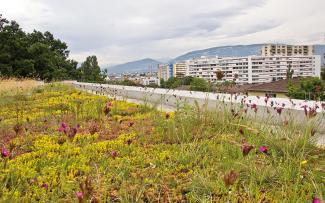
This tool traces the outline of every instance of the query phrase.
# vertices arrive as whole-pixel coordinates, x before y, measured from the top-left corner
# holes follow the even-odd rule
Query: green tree
[[[0,31],[2,31],[4,25],[9,22],[8,20],[2,17],[2,14],[0,14]]]
[[[123,80],[120,84],[119,82],[119,85],[132,86],[138,86],[135,82],[128,79]]]
[[[95,56],[88,56],[85,62],[83,62],[80,68],[81,75],[81,79],[82,81],[93,82],[99,82],[104,81],[104,76],[101,72],[100,68],[98,64],[97,57]]]
[[[190,85],[193,80],[193,77],[189,76],[185,76],[187,77],[182,78],[182,84],[185,85]]]
[[[166,86],[165,87],[165,82],[163,78],[161,78],[160,81],[160,86],[161,88],[165,88]]]
[[[324,86],[324,82],[320,79],[316,77],[308,77],[302,79],[299,86],[295,86],[291,83],[289,83],[288,88],[288,94],[291,98],[298,99],[306,99],[317,100],[321,99],[322,101],[325,97],[324,96],[325,87]]]
[[[293,78],[294,70],[292,69],[292,65],[290,64],[288,64],[288,68],[286,72],[286,78],[290,80]]]
[[[55,39],[53,35],[49,32],[45,32],[43,33],[35,30],[31,33],[27,33],[22,30],[17,22],[5,20],[0,13],[0,76],[13,77],[36,77],[46,81],[66,79],[77,79],[80,74],[77,68],[77,62],[68,59],[69,54],[68,47],[65,43],[58,39]]]
[[[209,84],[207,81],[201,78],[193,78],[193,79],[190,85],[190,89],[193,91],[208,91],[210,89]]]
[[[170,77],[165,83],[165,88],[176,88],[178,84],[179,86],[180,84],[178,80],[179,80],[179,79],[175,77]]]
[[[325,80],[325,68],[324,66],[321,70],[321,79],[324,80]]]

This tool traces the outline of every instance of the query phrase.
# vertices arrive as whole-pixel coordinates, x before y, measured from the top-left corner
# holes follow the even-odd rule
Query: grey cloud
[[[201,8],[194,7],[198,2],[193,0],[183,1],[173,1],[155,2],[147,0],[143,1],[133,1],[129,0],[115,1],[96,1],[96,2],[80,0],[78,1],[53,1],[47,0],[46,3],[48,10],[53,14],[49,17],[54,21],[43,29],[52,30],[64,39],[68,41],[71,47],[76,51],[87,51],[114,45],[122,46],[126,44],[167,39],[205,34],[213,31],[220,27],[225,18],[238,15],[244,10],[252,6],[260,5],[264,0],[232,1],[235,7],[231,6],[221,9],[213,0],[205,0],[206,5]],[[138,24],[127,21],[139,16],[149,20],[148,24]],[[224,4],[227,1],[218,1]]]
[[[277,27],[281,25],[281,23],[279,22],[272,21],[268,21],[261,24],[257,24],[253,26],[250,26],[246,27],[236,30],[235,30],[231,33],[227,34],[226,37],[235,37],[247,35],[255,33],[260,32],[266,31]]]
[[[19,21],[27,28],[33,28],[43,31],[50,31],[57,37],[67,42],[73,56],[82,56],[89,53],[100,55],[104,63],[111,62],[116,63],[144,57],[172,57],[190,49],[205,48],[232,43],[239,40],[233,38],[242,38],[253,43],[255,39],[246,39],[252,34],[264,31],[267,32],[280,26],[291,26],[291,19],[297,20],[302,19],[308,22],[307,17],[301,14],[307,4],[309,12],[316,9],[318,17],[325,17],[319,5],[324,0],[313,0],[319,3],[306,3],[302,0],[205,0],[198,1],[194,0],[98,0],[94,1],[88,0],[11,0],[1,4],[0,13],[10,10],[13,18]],[[270,34],[266,37],[261,35],[257,40],[269,41],[277,38]],[[285,7],[295,2],[296,9],[290,12],[278,5]],[[314,28],[314,33],[320,33],[319,29]],[[11,8],[17,9],[16,13]]]

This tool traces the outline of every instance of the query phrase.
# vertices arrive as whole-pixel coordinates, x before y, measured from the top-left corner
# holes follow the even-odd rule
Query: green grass
[[[74,202],[79,200],[74,193],[81,190],[83,197],[80,202],[94,201],[107,202],[311,202],[314,197],[324,200],[325,160],[325,150],[317,147],[310,138],[310,128],[302,132],[293,124],[281,126],[274,130],[245,118],[245,115],[235,117],[225,110],[209,111],[204,107],[183,107],[172,113],[161,112],[146,106],[110,100],[102,96],[96,96],[62,85],[57,85],[39,87],[29,92],[11,93],[2,94],[0,98],[0,131],[1,145],[10,151],[10,157],[0,158],[0,202]],[[81,126],[75,136],[69,137],[57,130],[63,121],[73,128],[78,124]],[[243,142],[255,146],[245,157],[242,151]],[[257,149],[261,146],[267,146],[268,154],[262,153]],[[109,113],[103,111],[108,102],[112,102]],[[48,185],[47,189],[42,186],[43,182]]]

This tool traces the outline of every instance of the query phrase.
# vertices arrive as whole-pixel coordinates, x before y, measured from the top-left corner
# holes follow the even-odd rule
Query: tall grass
[[[7,93],[0,96],[0,148],[6,147],[11,153],[10,157],[0,157],[0,202],[7,202],[90,202],[237,202],[311,202],[313,198],[324,199],[325,150],[315,145],[311,135],[311,127],[301,130],[293,123],[276,127],[270,127],[247,118],[244,114],[235,115],[224,107],[212,111],[207,109],[207,105],[191,107],[187,105],[180,105],[175,112],[161,112],[144,102],[144,105],[133,104],[86,93],[64,85],[52,84],[14,95]],[[74,136],[70,136],[71,128],[67,132],[57,131],[63,122],[72,128],[79,124],[78,132]],[[245,154],[242,148],[247,145],[252,146],[252,150]],[[22,130],[15,134],[15,127],[18,122]],[[75,192],[83,192],[82,199],[76,197]],[[260,146],[265,146],[267,151],[260,151]]]
[[[28,90],[33,88],[41,84],[41,82],[29,79],[16,79],[18,78],[5,79],[0,77],[0,94],[2,94],[5,92],[10,92],[8,91],[15,92],[16,92]]]

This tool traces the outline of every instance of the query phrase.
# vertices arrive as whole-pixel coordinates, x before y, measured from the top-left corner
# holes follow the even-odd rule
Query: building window
[[[276,98],[276,93],[266,93],[265,96],[268,97],[272,98]]]

